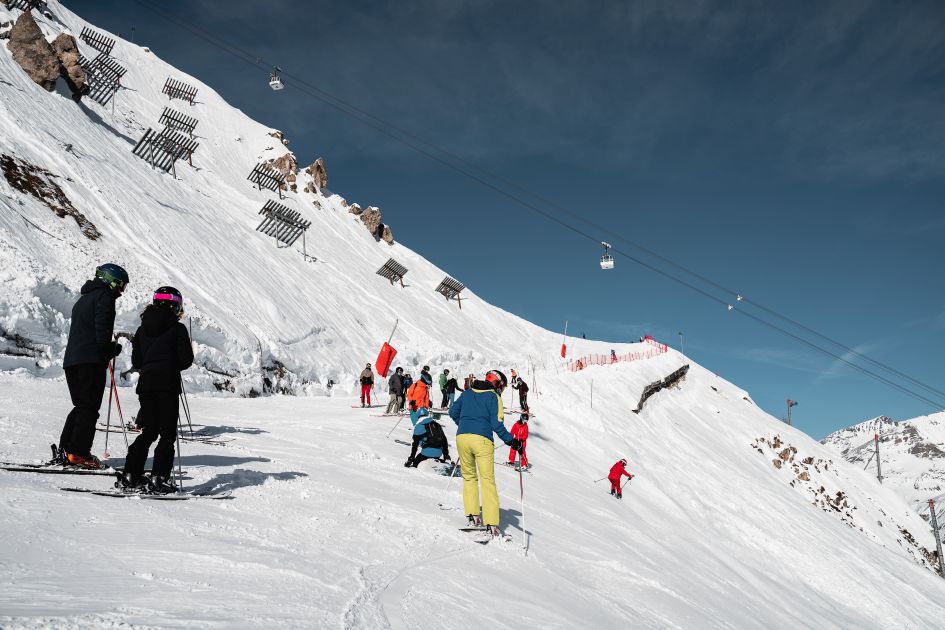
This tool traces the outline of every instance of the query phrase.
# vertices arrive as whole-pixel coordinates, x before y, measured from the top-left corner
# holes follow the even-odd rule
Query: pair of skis
[[[222,500],[234,498],[229,491],[218,494],[212,494],[205,492],[198,492],[194,491],[164,494],[139,491],[121,490],[101,490],[85,488],[66,487],[62,487],[61,490],[70,492],[91,494],[99,496],[152,500],[175,501],[194,499],[199,499]]]

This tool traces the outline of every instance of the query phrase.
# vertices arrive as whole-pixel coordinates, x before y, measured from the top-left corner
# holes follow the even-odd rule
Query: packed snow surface
[[[758,410],[747,394],[672,350],[655,357],[569,372],[556,354],[562,338],[486,303],[467,288],[462,309],[432,291],[446,273],[407,248],[375,241],[339,195],[326,191],[288,193],[282,202],[313,223],[305,242],[316,263],[256,232],[260,208],[276,194],[254,190],[245,178],[256,163],[283,156],[288,149],[265,128],[226,104],[212,89],[161,61],[147,49],[119,40],[113,54],[128,70],[113,110],[44,91],[26,77],[4,48],[0,56],[0,154],[44,170],[102,237],[90,241],[71,217],[60,218],[41,201],[0,179],[0,368],[0,460],[43,461],[70,406],[60,367],[72,304],[82,283],[100,261],[117,261],[131,272],[132,286],[119,301],[118,329],[132,331],[152,289],[167,283],[182,289],[197,348],[197,365],[184,373],[196,425],[229,441],[224,445],[182,444],[186,486],[233,498],[170,503],[62,492],[61,487],[109,488],[110,479],[0,471],[0,626],[7,628],[91,627],[457,628],[936,628],[945,616],[945,583],[934,574],[929,527],[897,494],[826,447]],[[426,462],[417,470],[403,468],[410,421],[380,417],[351,398],[354,378],[398,321],[396,363],[415,373],[423,363],[459,374],[516,366],[531,386],[530,474],[498,467],[502,528],[513,540],[480,546],[462,532],[461,483],[443,476],[443,464]],[[167,104],[199,119],[194,167],[178,162],[176,178],[153,170],[130,150]],[[48,39],[65,30],[77,35],[87,23],[52,1],[53,20],[36,16]],[[571,339],[571,354],[644,353],[652,346]],[[636,476],[617,502],[600,479],[623,456]],[[169,103],[159,91],[168,77],[198,88],[197,104]],[[374,272],[391,256],[407,267],[406,287],[392,286]],[[644,390],[687,364],[685,378],[649,397],[639,415],[633,412]],[[122,434],[109,433],[108,463],[121,467],[125,450]],[[126,418],[137,413],[132,380],[119,388]],[[238,396],[284,390],[302,396]],[[106,433],[99,433],[93,453],[104,454]],[[0,9],[0,22],[20,14]]]

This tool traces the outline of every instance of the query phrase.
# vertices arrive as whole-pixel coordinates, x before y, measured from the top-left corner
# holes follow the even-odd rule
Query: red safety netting
[[[574,372],[582,370],[591,365],[607,365],[624,362],[641,360],[654,358],[668,351],[668,346],[664,344],[657,342],[651,338],[646,338],[645,342],[654,348],[650,350],[630,353],[621,355],[611,354],[602,354],[588,355],[568,362],[568,367],[569,371]]]

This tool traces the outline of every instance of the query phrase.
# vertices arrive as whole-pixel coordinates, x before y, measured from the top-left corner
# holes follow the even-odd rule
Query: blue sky
[[[160,1],[162,9],[236,44],[339,97],[513,181],[746,296],[945,391],[945,207],[945,5],[939,2],[673,2],[509,2],[434,0],[387,2],[190,2]],[[570,319],[570,333],[612,340],[631,340],[647,332],[676,346],[683,330],[687,355],[748,390],[759,405],[780,418],[787,398],[796,399],[795,424],[815,437],[878,414],[906,418],[930,412],[931,408],[623,259],[606,274],[598,268],[599,248],[299,92],[268,90],[264,74],[149,12],[135,1],[75,0],[65,4],[99,26],[134,39],[208,84],[249,115],[286,133],[301,165],[325,156],[331,188],[352,201],[380,206],[397,240],[419,251],[493,303],[554,330]]]

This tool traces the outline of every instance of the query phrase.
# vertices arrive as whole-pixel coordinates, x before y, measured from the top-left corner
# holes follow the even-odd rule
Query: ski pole
[[[597,482],[602,481],[608,478],[608,477],[605,476],[605,477],[594,481],[593,483],[599,483]]]
[[[527,551],[528,545],[528,533],[525,526],[524,496],[524,475],[520,459],[519,475],[520,479],[520,501],[521,523],[523,534],[523,546]]]
[[[183,478],[181,462],[181,448],[180,435],[182,432],[182,424],[180,418],[180,414],[178,414],[178,431],[176,432],[177,448],[178,474],[179,478],[178,489],[178,493],[183,493]]]
[[[191,416],[189,407],[189,403],[183,381],[181,376],[179,376],[181,388],[181,396],[188,425],[192,439],[194,437],[194,433],[191,422]]]
[[[121,425],[125,443],[126,443],[126,451],[129,447],[129,445],[125,423],[121,409],[117,386],[114,375],[114,367],[115,359],[114,357],[109,365],[111,374],[111,386],[114,393],[116,407]]]
[[[114,384],[113,381],[109,388],[109,396],[107,417],[106,430],[104,457],[109,460],[110,454],[108,448],[108,444],[110,429],[110,418],[111,414],[112,400],[114,392]]]
[[[404,417],[405,416],[401,416],[398,420],[397,422],[391,430],[386,436],[388,439],[393,432],[399,425],[402,421]]]

